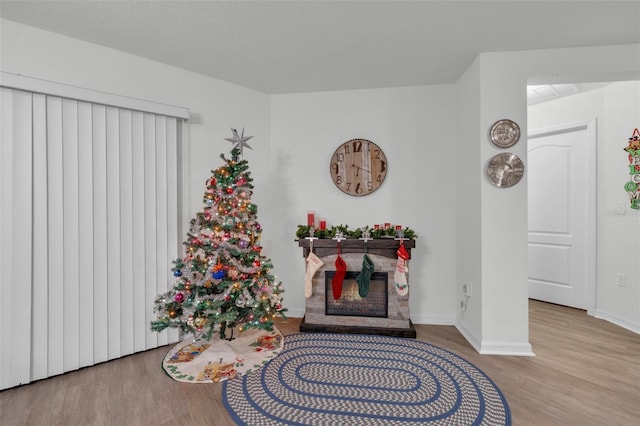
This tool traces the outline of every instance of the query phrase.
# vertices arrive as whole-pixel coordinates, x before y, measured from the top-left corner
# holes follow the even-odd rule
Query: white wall
[[[455,315],[455,184],[455,164],[458,155],[454,117],[455,105],[454,88],[450,85],[298,94],[271,96],[271,143],[272,183],[282,190],[279,198],[280,216],[270,226],[278,229],[274,263],[289,265],[282,278],[287,285],[287,299],[293,312],[302,313],[304,309],[303,281],[304,263],[301,250],[294,241],[297,225],[306,223],[306,212],[313,209],[318,216],[327,217],[329,226],[343,224],[353,228],[385,222],[407,226],[416,231],[418,237],[410,265],[411,317],[415,323],[452,323]],[[330,158],[339,144],[356,137],[368,139],[378,144],[385,152],[389,163],[386,180],[376,192],[365,197],[347,196],[333,185],[329,172]]]
[[[184,212],[188,219],[200,210],[205,181],[212,169],[221,164],[220,153],[229,153],[232,145],[223,139],[231,136],[230,127],[245,128],[248,135],[254,135],[251,145],[254,151],[247,150],[246,158],[250,161],[251,170],[255,181],[255,201],[260,205],[270,199],[269,188],[262,185],[268,174],[269,130],[269,97],[262,93],[201,75],[118,51],[2,19],[0,23],[1,39],[0,67],[3,71],[135,98],[189,108],[193,117],[186,126],[189,132],[186,147],[191,168],[186,170],[191,189],[187,196],[189,200]]]
[[[634,129],[640,126],[640,82],[636,81],[610,83],[606,87],[531,106],[528,113],[529,129],[533,131],[570,123],[583,122],[596,119],[597,125],[597,217],[596,316],[607,319],[628,329],[640,332],[640,279],[638,258],[640,251],[640,213],[629,208],[629,198],[623,186],[629,179],[627,153],[623,150]],[[623,273],[626,278],[626,287],[618,286],[618,273]],[[619,202],[625,206],[624,215],[616,213]]]

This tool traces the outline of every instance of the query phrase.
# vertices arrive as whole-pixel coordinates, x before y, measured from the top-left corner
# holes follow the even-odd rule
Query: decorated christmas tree
[[[160,331],[168,327],[180,327],[184,332],[208,339],[217,331],[221,339],[231,339],[235,328],[240,332],[250,328],[272,330],[274,315],[285,316],[282,301],[283,285],[269,272],[273,266],[270,260],[263,255],[260,240],[262,229],[257,220],[257,206],[251,202],[253,185],[247,161],[240,158],[244,147],[251,148],[247,143],[250,138],[232,128],[233,138],[225,139],[234,144],[230,159],[221,154],[224,164],[212,172],[212,176],[207,180],[203,201],[204,207],[190,222],[190,230],[184,243],[184,257],[175,261],[172,270],[175,278],[173,287],[170,291],[158,296],[155,302],[156,320],[151,322],[152,331]]]

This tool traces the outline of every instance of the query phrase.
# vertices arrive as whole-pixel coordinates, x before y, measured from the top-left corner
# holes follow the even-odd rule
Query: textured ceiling
[[[0,17],[113,48],[272,94],[449,83],[455,82],[480,52],[640,43],[640,1],[336,1],[5,1],[0,1]]]

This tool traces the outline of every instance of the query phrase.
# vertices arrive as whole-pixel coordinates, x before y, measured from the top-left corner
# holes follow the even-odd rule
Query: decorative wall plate
[[[501,148],[507,148],[512,146],[517,143],[520,137],[520,127],[513,121],[508,119],[504,119],[498,121],[492,125],[489,136],[493,144]]]
[[[498,187],[508,188],[518,183],[524,174],[524,164],[518,156],[512,153],[506,152],[495,155],[489,162],[487,168],[487,174],[492,184]]]

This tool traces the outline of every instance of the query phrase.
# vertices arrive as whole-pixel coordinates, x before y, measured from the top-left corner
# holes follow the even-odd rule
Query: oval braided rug
[[[260,369],[223,385],[223,398],[225,406],[235,421],[241,425],[412,425],[422,424],[451,425],[511,425],[511,417],[508,405],[500,390],[481,370],[459,356],[430,344],[411,339],[384,336],[313,333],[303,333],[286,336],[284,350]]]

